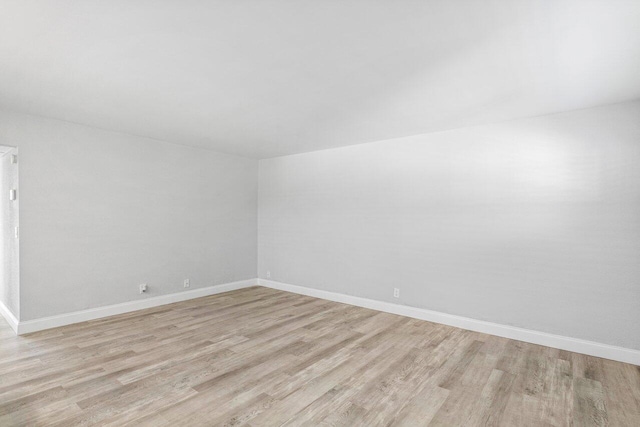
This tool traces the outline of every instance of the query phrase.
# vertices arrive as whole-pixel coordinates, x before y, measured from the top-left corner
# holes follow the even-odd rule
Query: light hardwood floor
[[[236,425],[268,426],[329,425],[473,426],[478,425],[531,426],[597,425],[640,426],[640,367],[591,357],[266,288],[256,287],[17,337],[0,321],[0,425],[147,425],[151,426]]]

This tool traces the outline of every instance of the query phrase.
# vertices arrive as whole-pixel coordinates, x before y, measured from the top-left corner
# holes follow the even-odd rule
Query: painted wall
[[[260,161],[259,220],[259,277],[292,284],[402,304],[640,350],[640,116],[640,102],[637,102],[347,147]],[[393,287],[401,288],[400,299],[392,298]]]
[[[18,190],[18,164],[12,164],[11,156],[18,153],[16,148],[4,147],[0,149],[0,248],[0,297],[0,301],[18,320],[20,316],[19,255],[19,240],[15,238],[15,231],[14,227],[18,226],[19,197],[13,201],[9,201],[9,193],[12,188]]]
[[[20,147],[20,209],[21,321],[182,291],[184,279],[190,278],[192,289],[256,277],[257,161],[240,157],[166,143],[43,118],[0,112],[0,142]],[[149,294],[139,295],[137,286],[142,283],[148,283]]]

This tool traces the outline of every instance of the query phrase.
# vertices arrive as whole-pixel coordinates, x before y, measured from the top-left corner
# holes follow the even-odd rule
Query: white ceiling
[[[56,1],[0,0],[0,108],[29,113],[251,157],[263,158],[509,119],[550,113],[640,98],[640,0],[440,0],[402,1],[306,0],[206,1],[164,0]]]

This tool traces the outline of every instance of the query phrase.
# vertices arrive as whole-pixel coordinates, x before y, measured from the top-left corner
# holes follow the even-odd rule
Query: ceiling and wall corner
[[[336,2],[246,1],[220,1],[214,2],[159,0],[151,3],[120,0],[105,2],[69,0],[54,2],[28,0],[0,2],[0,108],[255,158],[264,158],[590,107],[640,98],[640,2],[631,0],[586,1],[582,0],[447,1],[441,0],[393,2],[362,0]]]

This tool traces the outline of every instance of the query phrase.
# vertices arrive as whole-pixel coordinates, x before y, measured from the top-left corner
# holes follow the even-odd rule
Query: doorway
[[[0,240],[0,312],[15,331],[20,317],[19,260],[19,224],[18,153],[17,147],[6,146],[0,145]]]

